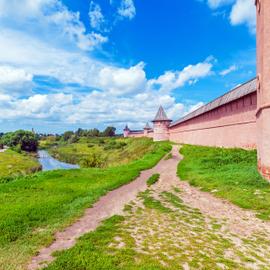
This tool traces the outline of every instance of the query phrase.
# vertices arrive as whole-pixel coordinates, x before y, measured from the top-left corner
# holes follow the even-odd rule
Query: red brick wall
[[[260,82],[260,86],[258,90],[258,103],[257,120],[258,162],[258,167],[261,174],[270,180],[270,0],[261,0],[257,2],[257,67],[258,77]]]
[[[170,140],[175,142],[200,145],[227,147],[256,148],[256,121],[257,97],[256,93],[253,93],[208,112],[184,122],[170,128]]]
[[[142,133],[132,133],[132,130],[128,135],[128,137],[138,138],[143,137],[145,137],[145,135],[142,131]]]

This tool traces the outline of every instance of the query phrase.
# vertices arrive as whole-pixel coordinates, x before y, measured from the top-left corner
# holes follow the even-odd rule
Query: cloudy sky
[[[114,125],[120,131],[127,122],[131,128],[139,128],[147,121],[152,119],[159,105],[163,105],[171,118],[175,120],[224,93],[235,86],[254,77],[256,68],[255,61],[256,40],[255,35],[255,15],[254,0],[103,0],[0,0],[0,131],[35,128],[38,132],[62,132],[67,129],[88,128],[97,127],[101,129],[108,125]]]

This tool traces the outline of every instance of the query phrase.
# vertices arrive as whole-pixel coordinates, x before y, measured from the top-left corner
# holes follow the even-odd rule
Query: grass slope
[[[36,160],[32,157],[30,155],[24,154],[20,154],[11,150],[6,150],[8,151],[2,152],[0,154],[0,182],[3,181],[7,180],[7,178],[15,177],[35,172],[40,170],[40,165],[37,160]]]
[[[60,144],[49,148],[49,153],[56,158],[62,161],[75,164],[80,164],[81,167],[100,167],[104,168],[109,167],[113,167],[119,165],[125,164],[133,160],[141,158],[145,154],[153,149],[154,145],[150,139],[146,138],[141,138],[137,139],[131,138],[82,138],[79,142],[70,144],[68,143]]]
[[[0,269],[10,270],[11,269],[24,269],[25,265],[30,258],[39,248],[52,242],[54,232],[66,226],[71,223],[82,214],[84,209],[94,203],[101,196],[105,194],[109,191],[129,182],[138,176],[141,170],[147,169],[153,167],[171,148],[170,143],[155,143],[153,150],[145,155],[140,159],[121,166],[105,169],[85,169],[66,171],[56,171],[40,173],[31,176],[20,178],[8,183],[0,184]]]
[[[257,171],[257,164],[256,151],[248,151],[240,149],[230,149],[185,145],[179,150],[184,157],[178,167],[178,174],[182,180],[188,180],[192,185],[200,187],[205,191],[211,191],[218,196],[226,199],[243,208],[255,210],[260,218],[265,219],[270,219],[270,184],[261,177]]]

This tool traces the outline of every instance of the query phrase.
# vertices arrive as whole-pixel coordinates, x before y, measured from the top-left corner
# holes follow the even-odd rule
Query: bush
[[[95,144],[90,143],[87,145],[89,149],[90,148],[91,148],[95,146]]]
[[[91,168],[96,167],[94,168],[99,168],[104,167],[105,163],[105,159],[100,152],[96,151],[95,151],[85,157],[81,160],[80,165],[82,167]]]

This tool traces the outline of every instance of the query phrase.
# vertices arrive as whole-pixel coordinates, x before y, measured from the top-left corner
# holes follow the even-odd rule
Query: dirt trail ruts
[[[178,153],[178,149],[175,145],[172,150],[172,153],[175,158],[167,160],[161,160],[154,168],[141,172],[140,176],[130,183],[125,185],[106,194],[105,196],[101,197],[99,201],[94,204],[92,208],[88,208],[80,219],[72,225],[63,231],[56,233],[54,242],[51,245],[40,250],[38,255],[32,258],[27,270],[33,270],[40,269],[44,267],[54,260],[52,253],[58,251],[70,248],[75,245],[76,239],[85,234],[96,229],[100,223],[102,221],[112,216],[121,214],[125,205],[136,198],[137,194],[147,189],[146,181],[152,174],[156,173],[165,174],[165,172],[177,167],[180,157]]]

